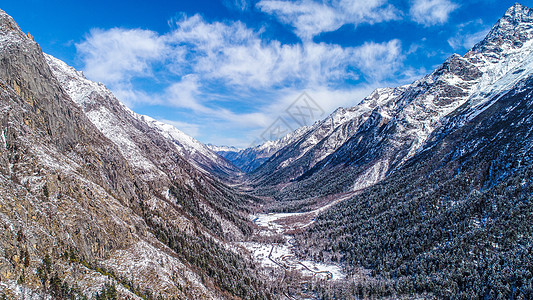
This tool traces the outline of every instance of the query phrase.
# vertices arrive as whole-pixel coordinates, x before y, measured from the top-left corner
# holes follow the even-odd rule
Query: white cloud
[[[355,57],[357,57],[357,65],[362,72],[375,81],[379,81],[384,79],[392,74],[395,74],[399,69],[403,67],[403,61],[404,57],[402,53],[401,42],[396,39],[385,43],[380,43],[368,42],[354,51]]]
[[[403,58],[401,44],[398,39],[382,43],[366,43],[358,47],[343,47],[334,44],[316,43],[310,41],[297,44],[282,44],[277,41],[266,41],[261,38],[261,31],[253,31],[240,22],[227,24],[218,22],[208,23],[201,17],[197,15],[190,17],[185,17],[175,22],[175,28],[169,33],[159,36],[150,31],[117,29],[92,31],[87,40],[76,46],[84,61],[86,75],[92,79],[121,86],[121,90],[131,85],[128,80],[135,77],[152,75],[152,63],[161,66],[181,78],[174,88],[183,95],[179,100],[183,107],[193,108],[196,104],[190,99],[199,93],[202,84],[207,80],[217,81],[241,89],[253,89],[282,87],[288,84],[304,88],[308,86],[324,85],[349,79],[355,79],[361,76],[369,80],[380,80],[388,74],[390,76],[402,66]]]
[[[460,6],[454,3],[449,0],[413,0],[411,4],[410,13],[413,20],[418,23],[428,26],[446,23],[451,13]]]
[[[198,15],[173,20],[171,29],[168,33],[161,35],[146,30],[132,29],[93,30],[84,42],[77,44],[78,51],[85,64],[84,70],[88,78],[106,83],[119,99],[131,106],[146,104],[155,104],[189,111],[203,120],[209,119],[195,133],[201,135],[203,126],[216,126],[222,124],[229,128],[254,128],[261,130],[273,122],[302,91],[306,90],[317,95],[316,99],[327,113],[339,106],[353,105],[374,87],[381,85],[388,80],[409,74],[403,66],[404,58],[401,42],[396,40],[380,43],[369,42],[357,47],[342,47],[338,45],[305,41],[294,44],[283,44],[275,40],[268,41],[261,38],[262,31],[250,29],[240,22],[225,23],[219,22],[207,22]],[[163,87],[156,91],[141,90],[134,83],[137,78],[148,78]],[[228,101],[238,101],[242,104],[248,101],[248,109],[234,110],[225,107]],[[345,80],[359,80],[365,84],[361,86],[346,88]]]
[[[367,43],[359,47],[342,47],[338,45],[312,42],[308,41],[300,44],[283,45],[277,41],[265,41],[261,39],[261,33],[247,28],[240,22],[229,24],[217,23],[207,23],[198,15],[183,19],[176,23],[176,29],[164,38],[170,44],[186,50],[189,54],[186,58],[187,63],[180,62],[174,65],[174,71],[180,74],[190,71],[212,79],[220,80],[239,87],[269,88],[287,84],[315,85],[353,78],[359,76],[352,69],[359,66],[364,76],[373,79],[382,77],[384,65],[389,72],[394,71],[400,66],[403,59],[400,42],[396,40],[384,43]]]
[[[459,34],[455,36],[448,39],[448,43],[453,49],[454,50],[471,49],[474,45],[482,40],[488,33],[490,29],[485,29],[480,31],[468,34]]]
[[[309,40],[320,33],[325,32],[333,31],[345,24],[352,24],[356,25],[364,23],[375,23],[399,19],[399,13],[397,9],[391,5],[388,5],[386,0],[346,0],[326,1],[318,2],[310,0],[289,1],[269,0],[262,0],[255,5],[262,11],[275,16],[282,22],[295,28],[295,33],[303,40]]]
[[[175,107],[187,108],[199,112],[207,112],[209,109],[202,105],[198,100],[200,92],[199,89],[199,85],[197,76],[193,75],[188,75],[183,77],[181,81],[174,83],[167,88],[166,92],[163,96],[162,101]]]
[[[326,114],[321,116],[317,115],[314,121],[322,119],[339,107],[352,107],[365,97],[369,95],[377,86],[372,84],[367,85],[363,85],[346,89],[334,89],[322,86],[310,88],[305,91],[317,104]],[[302,90],[286,90],[281,98],[272,104],[268,109],[275,112],[274,116],[276,117],[285,115],[285,110],[302,94]]]
[[[217,120],[222,120],[226,122],[235,123],[241,126],[264,126],[268,121],[268,117],[262,113],[244,113],[238,114],[233,112],[218,105],[214,105],[213,107],[208,107],[199,100],[205,97],[207,95],[201,93],[199,89],[200,85],[196,76],[187,76],[181,81],[173,84],[165,90],[163,94],[161,94],[156,98],[160,99],[160,104],[173,107],[190,109],[192,111],[205,117],[215,118]]]
[[[161,100],[146,92],[140,89],[135,88],[131,83],[127,82],[123,83],[112,83],[109,87],[113,92],[115,96],[128,106],[133,107],[139,104],[160,104]],[[88,78],[95,80],[91,77]]]
[[[132,29],[124,29],[114,28],[109,30],[92,30],[85,40],[81,43],[76,45],[78,51],[82,56],[85,66],[84,71],[86,75],[95,80],[110,83],[120,82],[128,79],[134,76],[151,76],[151,68],[150,63],[155,60],[160,59],[165,50],[165,45],[157,33],[148,30]]]

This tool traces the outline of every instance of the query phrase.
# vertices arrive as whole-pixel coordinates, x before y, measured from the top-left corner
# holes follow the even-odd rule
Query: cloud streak
[[[447,41],[454,51],[471,49],[475,44],[479,42],[487,35],[491,28],[491,27],[484,24],[482,20],[476,20],[460,24],[457,27],[458,29],[456,34],[448,39]]]
[[[278,41],[263,41],[260,36],[261,32],[252,30],[239,22],[228,24],[216,22],[210,24],[197,14],[191,17],[185,17],[175,23],[176,28],[165,35],[158,35],[151,31],[132,29],[93,30],[84,42],[77,44],[77,48],[84,62],[87,75],[96,80],[114,83],[128,82],[131,78],[153,76],[152,68],[164,65],[168,72],[188,82],[186,93],[190,92],[194,78],[206,79],[241,88],[271,88],[289,85],[296,86],[323,85],[342,80],[362,77],[380,80],[387,73],[394,73],[402,65],[401,42],[396,39],[382,43],[366,43],[358,47],[343,47],[333,44],[306,42],[295,44],[282,44]]]
[[[413,0],[412,5],[410,9],[410,13],[412,20],[420,24],[427,26],[442,24],[448,21],[449,15],[460,6],[448,0]]]
[[[291,1],[269,0],[262,0],[255,5],[262,11],[275,16],[280,21],[293,27],[296,33],[301,39],[306,41],[310,40],[315,36],[323,32],[333,31],[345,24],[349,24],[358,25],[364,23],[372,24],[387,21],[400,19],[400,12],[393,6],[389,4],[384,0],[368,0],[364,1],[354,0],[346,0],[319,2],[308,0]]]

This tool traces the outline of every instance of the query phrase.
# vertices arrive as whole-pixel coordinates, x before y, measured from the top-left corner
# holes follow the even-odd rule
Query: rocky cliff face
[[[243,293],[263,297],[253,271],[245,272],[248,284],[236,282],[235,278],[252,265],[236,250],[228,250],[223,241],[240,238],[251,231],[243,206],[253,200],[237,193],[184,159],[176,143],[127,110],[102,86],[87,82],[79,85],[79,73],[61,73],[60,64],[51,57],[45,57],[40,48],[32,39],[26,36],[8,15],[0,10],[0,118],[1,122],[0,161],[0,223],[3,228],[0,239],[0,288],[8,297],[17,298],[66,297],[72,295],[90,296],[111,284],[115,286],[120,298],[156,297],[201,298],[225,298]]]

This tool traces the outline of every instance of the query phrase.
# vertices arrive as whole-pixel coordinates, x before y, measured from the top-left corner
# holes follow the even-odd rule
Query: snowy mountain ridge
[[[354,107],[338,109],[313,125],[301,128],[280,139],[246,149],[204,145],[170,125],[135,113],[118,100],[105,86],[86,79],[81,72],[48,55],[0,9],[0,224],[0,298],[20,299],[91,298],[112,283],[120,299],[276,299],[309,298],[334,299],[357,298],[530,298],[533,239],[533,82],[533,11],[516,3],[496,24],[485,38],[463,56],[453,54],[431,73],[406,86],[377,89]],[[247,176],[213,151],[219,151],[240,168]]]
[[[85,111],[91,121],[109,138],[117,143],[120,147],[124,156],[135,166],[149,170],[157,169],[151,162],[146,160],[139,149],[131,140],[131,134],[120,116],[133,118],[154,129],[164,136],[176,146],[180,154],[205,173],[210,173],[237,176],[239,172],[232,164],[212,151],[208,147],[182,132],[173,126],[156,120],[150,117],[141,115],[134,112],[118,100],[114,96],[103,84],[94,82],[86,79],[82,72],[76,70],[65,63],[45,53],[46,60],[54,73],[72,99]]]
[[[217,152],[237,152],[245,149],[241,148],[240,148],[232,146],[221,146],[210,144],[206,144],[206,146],[210,148],[212,151]]]
[[[450,57],[436,70],[411,84],[395,88],[378,89],[356,106],[348,109],[342,109],[315,125],[297,140],[277,152],[265,163],[250,175],[256,186],[274,186],[288,183],[301,190],[303,186],[315,186],[324,181],[333,181],[337,172],[346,172],[352,174],[341,184],[345,189],[357,190],[371,185],[379,181],[422,149],[433,132],[446,124],[448,115],[460,108],[471,110],[472,117],[490,105],[493,95],[500,94],[531,74],[533,67],[531,63],[533,50],[532,31],[532,10],[517,3],[508,10],[492,29],[485,39],[463,56],[455,54]]]

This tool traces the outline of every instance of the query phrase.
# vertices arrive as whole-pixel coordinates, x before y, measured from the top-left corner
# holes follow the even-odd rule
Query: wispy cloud
[[[199,100],[200,93],[199,89],[200,85],[198,81],[198,76],[190,74],[185,76],[178,82],[171,84],[166,90],[162,97],[160,97],[161,101],[170,106],[185,108],[190,109],[196,112],[204,113],[209,112],[209,109],[203,105]]]
[[[380,43],[368,42],[360,47],[356,48],[353,54],[357,59],[356,65],[363,74],[373,81],[380,81],[390,76],[390,74],[395,74],[403,65],[404,56],[402,52],[401,41],[395,39],[385,43]]]
[[[489,32],[491,27],[484,24],[482,20],[475,20],[465,23],[460,24],[456,27],[458,28],[456,35],[449,38],[448,43],[454,51],[463,50],[467,50],[471,49],[474,45],[483,39]]]
[[[289,1],[269,0],[262,0],[255,5],[263,12],[276,16],[281,22],[294,27],[296,34],[304,40],[310,40],[319,33],[333,31],[345,24],[352,24],[356,25],[364,23],[374,23],[399,19],[400,15],[399,11],[393,6],[389,4],[384,0],[368,0],[364,1],[356,0],[324,1],[319,2],[310,0]]]
[[[428,26],[446,23],[448,21],[449,15],[459,7],[459,5],[448,0],[413,0],[411,4],[410,13],[412,19],[416,22],[423,25]]]
[[[249,10],[250,6],[249,0],[223,0],[223,2],[222,3],[228,8],[232,10],[243,11]]]
[[[241,88],[270,88],[289,84],[302,86],[327,84],[336,81],[364,76],[368,79],[380,79],[387,73],[393,73],[401,66],[403,59],[400,41],[395,39],[384,43],[366,43],[358,47],[343,47],[333,44],[306,42],[295,44],[282,44],[276,40],[266,41],[261,39],[261,31],[255,31],[238,22],[228,24],[216,22],[208,23],[198,15],[185,17],[175,22],[175,29],[164,35],[159,36],[150,31],[140,30],[111,29],[107,31],[93,30],[85,41],[76,46],[85,64],[85,70],[88,76],[96,80],[113,83],[128,82],[132,77],[151,76],[153,65],[163,65],[169,72],[181,77],[184,93],[189,94],[198,88],[198,78],[218,81]]]
[[[177,28],[164,37],[167,43],[181,50],[185,50],[186,56],[186,63],[180,62],[174,65],[174,71],[178,74],[183,74],[189,71],[239,87],[269,88],[288,84],[326,84],[330,82],[360,76],[352,71],[350,67],[361,65],[365,74],[372,78],[377,77],[374,73],[379,72],[381,68],[370,68],[359,63],[364,59],[379,66],[385,64],[393,64],[402,59],[399,53],[400,43],[396,40],[388,43],[378,44],[373,43],[365,44],[360,47],[342,47],[338,45],[312,42],[308,41],[296,44],[281,44],[278,40],[266,41],[261,38],[261,31],[253,31],[240,22],[226,24],[217,22],[208,24],[201,16],[196,15],[191,17],[185,17],[175,23]],[[372,54],[372,50],[377,50],[376,54]]]

